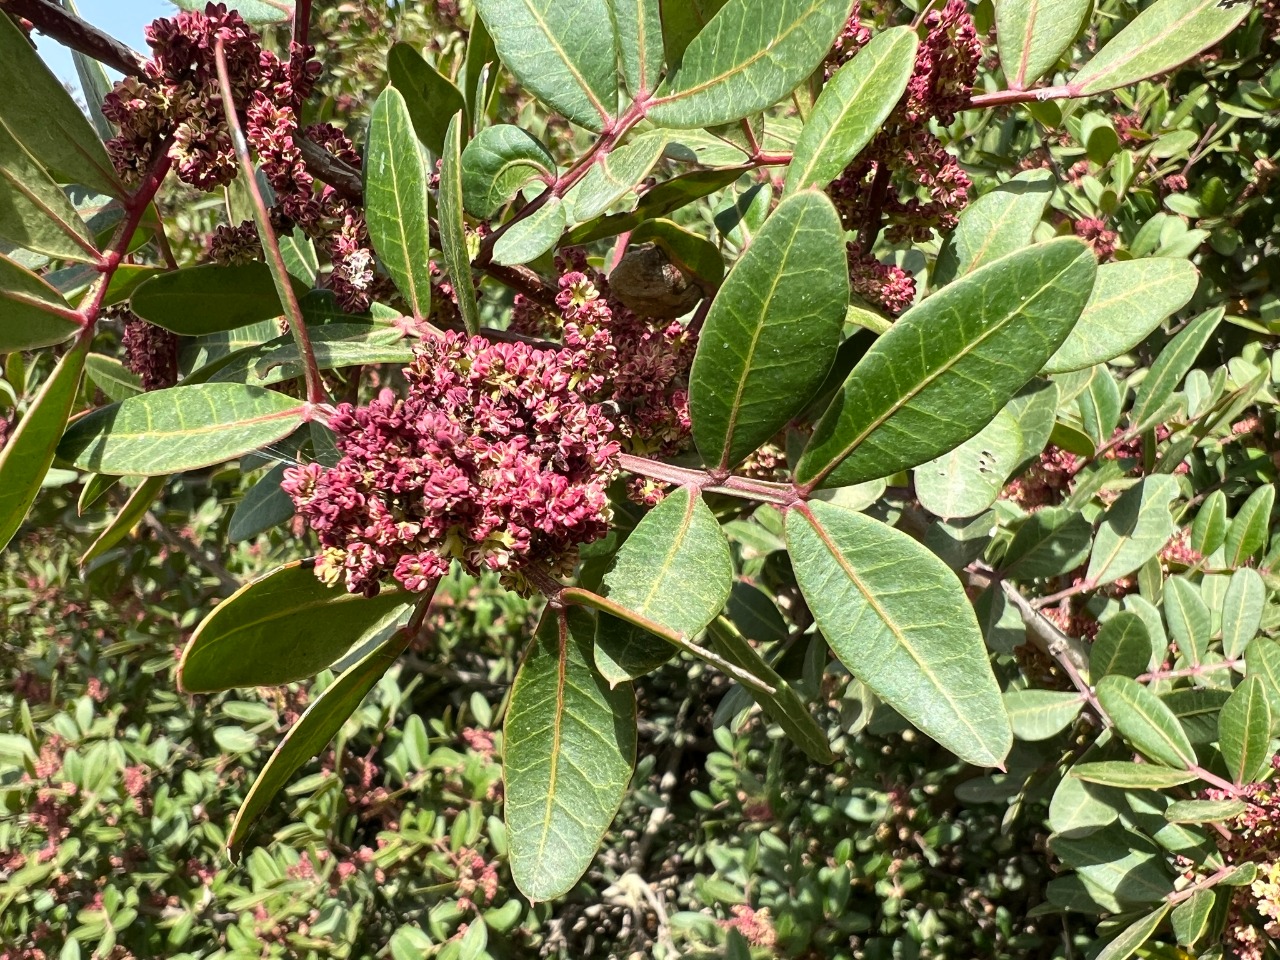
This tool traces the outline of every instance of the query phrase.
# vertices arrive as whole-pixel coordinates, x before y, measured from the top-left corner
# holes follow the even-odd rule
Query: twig
[[[0,0],[0,6],[6,11],[29,20],[41,33],[72,49],[89,56],[127,76],[142,76],[144,59],[129,47],[63,8],[52,0]]]

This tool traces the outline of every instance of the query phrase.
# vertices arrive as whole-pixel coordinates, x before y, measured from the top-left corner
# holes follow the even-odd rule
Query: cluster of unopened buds
[[[883,228],[889,243],[927,242],[935,231],[951,230],[968,199],[971,180],[929,127],[932,121],[947,126],[967,104],[983,53],[974,22],[965,0],[949,0],[942,9],[929,11],[924,20],[926,35],[917,52],[915,68],[904,97],[874,140],[828,189],[847,228],[860,234],[860,243],[849,244],[849,266],[853,290],[866,301],[896,316],[909,307],[915,298],[915,279],[899,265],[880,263],[868,248]],[[837,41],[828,62],[829,72],[850,60],[873,36],[855,14]]]
[[[322,550],[315,569],[321,579],[371,597],[392,580],[411,593],[429,591],[455,559],[472,574],[496,570],[506,586],[523,593],[533,593],[538,577],[568,574],[576,564],[579,546],[601,538],[609,529],[611,510],[606,491],[617,472],[614,427],[601,406],[583,396],[583,382],[570,351],[538,349],[524,343],[493,343],[484,338],[447,333],[424,340],[421,352],[406,372],[406,397],[384,390],[366,407],[339,406],[328,421],[342,457],[331,469],[312,463],[287,470],[282,486],[318,537]]]

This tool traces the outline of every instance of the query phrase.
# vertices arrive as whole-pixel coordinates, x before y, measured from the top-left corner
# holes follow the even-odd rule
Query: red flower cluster
[[[1108,229],[1105,221],[1098,218],[1084,218],[1075,222],[1073,229],[1076,235],[1090,243],[1098,259],[1102,261],[1110,260],[1114,254],[1118,243],[1118,236],[1116,232]]]
[[[935,231],[954,228],[959,211],[967,204],[971,180],[928,127],[933,120],[948,125],[967,104],[982,53],[973,19],[964,0],[949,0],[943,9],[929,12],[923,21],[926,31],[905,96],[875,139],[828,189],[847,228],[860,232],[861,244],[850,247],[850,276],[858,295],[896,315],[910,305],[915,293],[914,279],[898,266],[879,264],[867,249],[883,228],[890,243],[926,242]],[[849,60],[872,36],[854,16],[838,40],[831,60],[837,64]]]
[[[1227,824],[1229,832],[1217,840],[1227,865],[1254,863],[1258,864],[1258,876],[1251,885],[1236,887],[1230,906],[1224,942],[1230,956],[1243,960],[1260,960],[1271,953],[1268,949],[1280,936],[1280,792],[1273,780],[1248,785],[1240,799],[1246,803],[1245,812]],[[1210,788],[1202,792],[1202,799],[1215,800],[1233,799],[1223,790]],[[1280,756],[1273,756],[1271,762],[1273,769],[1280,771]]]
[[[557,315],[517,295],[512,328],[525,335],[558,337],[567,349],[565,359],[574,373],[575,384],[591,402],[610,405],[618,439],[626,452],[648,456],[672,456],[685,448],[690,435],[687,381],[697,338],[677,321],[642,318],[612,296],[606,276],[590,266],[581,252],[573,250],[558,262],[562,273],[558,282]]]
[[[410,387],[403,400],[386,389],[366,407],[339,406],[330,421],[342,459],[330,470],[314,463],[288,470],[282,485],[320,539],[322,552],[315,572],[326,582],[344,581],[349,591],[375,596],[382,582],[392,578],[412,593],[429,589],[455,558],[470,572],[499,571],[507,587],[530,593],[524,572],[535,566],[554,575],[568,572],[576,564],[577,548],[606,534],[611,514],[606,489],[616,474],[613,426],[599,406],[584,399],[570,354],[448,333],[424,342],[422,351],[405,373]]]

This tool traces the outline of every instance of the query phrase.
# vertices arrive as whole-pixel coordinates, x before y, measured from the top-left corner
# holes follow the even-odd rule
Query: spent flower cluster
[[[321,541],[317,575],[331,584],[342,580],[349,591],[376,596],[382,583],[392,578],[411,593],[430,589],[455,558],[470,572],[498,571],[509,588],[530,593],[527,573],[563,574],[576,564],[578,547],[606,535],[611,515],[606,489],[616,474],[613,426],[600,406],[585,400],[569,353],[446,333],[424,341],[422,351],[405,373],[409,385],[404,399],[385,389],[366,407],[339,406],[330,421],[342,459],[331,469],[312,463],[289,469],[282,485]]]

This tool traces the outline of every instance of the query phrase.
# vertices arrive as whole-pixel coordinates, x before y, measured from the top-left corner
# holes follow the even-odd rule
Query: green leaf
[[[412,599],[402,592],[388,590],[371,599],[322,583],[315,574],[313,561],[292,562],[246,585],[217,606],[199,625],[184,650],[179,666],[179,682],[187,693],[205,693],[260,686],[276,686],[312,677],[340,659],[366,633]]]
[[[680,62],[689,44],[706,26],[728,0],[660,0],[659,4],[664,48],[667,63],[673,67]]]
[[[412,123],[404,97],[393,87],[387,87],[375,102],[369,125],[365,157],[365,204],[370,239],[382,263],[417,318],[424,319],[430,315],[431,299],[429,212],[430,172],[426,158],[413,132]]]
[[[595,163],[583,179],[566,194],[565,199],[570,207],[570,220],[579,223],[589,221],[599,216],[642,183],[661,157],[667,141],[667,134],[661,130],[643,135],[604,156]]]
[[[59,361],[0,451],[0,550],[7,546],[21,525],[37,495],[53,461],[56,449],[78,392],[82,373],[92,338],[84,336]]]
[[[1138,904],[1153,903],[1162,899],[1174,889],[1164,855],[1151,839],[1126,828],[1117,822],[1098,830],[1051,837],[1049,843],[1051,849],[1066,865],[1075,869],[1080,876],[1116,897],[1123,904]]]
[[[759,678],[777,692],[771,695],[750,687],[744,687],[771,719],[781,727],[790,739],[814,761],[826,764],[834,762],[826,733],[813,717],[803,699],[759,654],[733,624],[722,616],[711,623],[710,634],[717,648],[726,659]]]
[[[717,520],[698,493],[682,487],[665,498],[641,520],[616,555],[612,568],[604,574],[602,592],[608,599],[692,640],[724,609],[733,585],[733,565],[728,542]],[[619,683],[645,674],[673,657],[677,650],[669,643],[604,614],[600,619],[596,637],[595,664],[610,683]]]
[[[1145,428],[1155,419],[1206,345],[1224,315],[1224,309],[1219,307],[1207,311],[1188,323],[1165,347],[1152,365],[1146,377],[1139,385],[1134,405],[1130,412],[1130,422],[1134,428]]]
[[[168,477],[159,476],[147,478],[135,488],[122,508],[81,557],[78,564],[82,570],[129,535],[146,514],[163,490],[168,481]]]
[[[1192,526],[1190,539],[1192,548],[1202,555],[1207,556],[1215,552],[1224,544],[1228,528],[1227,505],[1227,497],[1223,491],[1215,490],[1203,501]]]
[[[647,110],[648,118],[661,127],[694,128],[726,124],[765,110],[787,95],[819,66],[848,19],[851,4],[845,0],[728,0],[707,26],[690,42],[661,84]]]
[[[1178,943],[1183,946],[1192,946],[1207,934],[1216,901],[1216,891],[1212,889],[1205,889],[1197,892],[1174,908],[1170,914],[1171,926]]]
[[[483,128],[466,146],[462,154],[462,194],[466,211],[480,218],[492,217],[525,186],[538,181],[549,185],[556,178],[556,163],[546,147],[523,129],[512,125],[501,124]]]
[[[152,323],[184,336],[201,336],[234,329],[281,316],[284,311],[269,267],[263,261],[237,265],[206,264],[158,274],[144,281],[133,293],[130,306],[136,314]],[[301,296],[305,291],[300,282],[294,281],[294,289]]]
[[[115,197],[124,197],[127,193],[119,181],[101,140],[58,78],[52,73],[26,35],[8,17],[0,19],[0,89],[6,92],[0,104],[0,122],[58,182],[83,185]]]
[[[1071,776],[1087,782],[1126,789],[1166,789],[1190,782],[1197,777],[1192,773],[1151,764],[1119,761],[1103,761],[1077,764],[1071,770]]]
[[[657,218],[648,220],[632,231],[630,242],[632,246],[651,242],[665,253],[669,262],[697,281],[707,290],[713,290],[719,287],[724,277],[724,260],[716,244],[668,219]]]
[[[1084,705],[1084,699],[1080,694],[1067,691],[1027,689],[1005,692],[1004,703],[1015,739],[1027,741],[1042,741],[1054,736],[1070,725],[1079,715]]]
[[[1052,172],[1044,170],[1022,172],[1007,182],[999,185],[970,204],[960,216],[957,226],[940,253],[933,281],[934,287],[942,287],[961,275],[1030,245],[1056,187]]]
[[[456,86],[429,63],[408,43],[396,42],[388,53],[387,66],[391,85],[402,94],[417,138],[437,157],[443,155],[444,141],[450,119],[459,112],[466,113],[465,99]]]
[[[1219,717],[1219,745],[1229,774],[1236,785],[1245,785],[1259,779],[1271,760],[1270,746],[1273,716],[1262,677],[1255,674],[1246,677],[1235,690],[1225,704]]]
[[[92,234],[65,193],[26,148],[16,138],[0,120],[0,239],[7,240],[19,247],[54,258],[89,263],[95,263],[99,258]]]
[[[1177,643],[1180,654],[1193,667],[1203,663],[1207,654],[1212,631],[1212,618],[1209,608],[1204,601],[1198,588],[1183,577],[1171,577],[1164,585],[1164,612],[1170,635]]]
[[[1010,576],[1020,579],[1058,576],[1074,569],[1088,556],[1093,536],[1092,526],[1080,511],[1066,507],[1045,507],[1030,516],[1021,524],[1005,554],[1003,563]]]
[[[38,276],[4,256],[0,256],[0,354],[42,348],[60,343],[74,336],[82,327],[74,318],[72,308],[58,291]]]
[[[1119,386],[1106,365],[1099,365],[1093,369],[1088,385],[1077,399],[1083,427],[1095,444],[1100,446],[1112,437],[1120,418],[1123,400]]]
[[[914,481],[916,494],[923,508],[944,519],[975,517],[984,512],[994,503],[1005,486],[1005,482],[1022,458],[1022,437],[1018,419],[1005,407],[990,423],[974,436],[949,452],[914,469]]]
[[[493,40],[480,15],[473,15],[471,22],[463,68],[461,89],[465,100],[463,139],[476,132],[486,117],[494,93],[497,87],[500,66]]]
[[[839,176],[877,134],[902,97],[915,66],[918,38],[909,27],[897,27],[879,33],[827,81],[810,114],[796,143],[787,174],[785,191],[789,193],[811,187],[822,189]]]
[[[1275,487],[1269,483],[1254,490],[1232,520],[1227,532],[1224,544],[1226,564],[1230,566],[1241,566],[1257,556],[1266,548],[1269,539],[1271,517],[1275,500]]]
[[[553,248],[564,231],[567,222],[566,205],[560,198],[555,196],[529,215],[514,223],[502,233],[493,247],[493,261],[499,264],[508,265],[524,264],[535,259]]]
[[[1011,747],[1012,733],[977,621],[958,578],[937,557],[907,535],[862,515],[817,501],[787,514],[785,530],[797,581],[826,639],[845,666],[901,715],[962,759],[979,766],[999,766]]]
[[[86,372],[91,382],[112,401],[120,401],[143,392],[140,376],[127,370],[119,360],[99,354],[90,354],[86,360]]]
[[[796,468],[796,481],[805,486],[841,486],[884,477],[931,460],[977,434],[1023,388],[1066,337],[1082,311],[1093,285],[1096,265],[1089,247],[1072,238],[1062,238],[1008,255],[965,276],[904,314],[866,353],[820,421]]]
[[[414,354],[413,342],[404,338],[396,328],[362,323],[333,323],[310,327],[309,334],[318,369],[322,370],[388,363],[405,365],[412,361]],[[208,378],[209,382],[232,382],[262,387],[304,376],[304,364],[295,338],[285,335],[254,346],[243,348]]]
[[[624,82],[633,99],[640,99],[655,89],[664,61],[663,26],[660,0],[608,0],[618,51],[618,57]]]
[[[729,274],[708,312],[690,375],[690,406],[695,442],[707,462],[727,468],[740,461],[768,440],[808,403],[825,378],[839,347],[849,291],[840,220],[831,202],[823,195],[809,190],[784,199]]]
[[[579,245],[615,236],[634,229],[651,217],[661,217],[732,184],[741,177],[741,169],[699,170],[664,181],[645,193],[632,213],[618,213],[576,227],[565,236],[564,245]]]
[[[513,879],[523,894],[535,903],[559,897],[570,890],[591,864],[600,842],[616,814],[631,779],[637,743],[635,696],[629,684],[611,688],[592,663],[593,622],[590,613],[577,608],[546,611],[513,685],[504,727],[505,814]]]
[[[1151,759],[1166,766],[1186,770],[1195,765],[1196,755],[1184,729],[1170,708],[1146,687],[1127,677],[1112,675],[1100,679],[1096,685],[1096,694],[1103,708],[1111,718],[1120,734],[1138,750]]]
[[[287,521],[295,515],[295,508],[292,499],[280,486],[285,471],[290,464],[279,463],[256,482],[236,507],[229,522],[227,536],[229,542],[241,542],[253,539],[263,532]]]
[[[1075,96],[1089,96],[1130,85],[1173,69],[1215,45],[1248,16],[1251,4],[1224,4],[1219,0],[1158,0],[1138,15],[1073,77],[1069,85]]]
[[[1160,551],[1178,529],[1168,506],[1180,494],[1177,479],[1168,475],[1154,475],[1146,478],[1124,492],[1108,509],[1096,536],[1086,578],[1096,585],[1110,583],[1135,571]]]
[[[285,437],[303,422],[303,406],[298,400],[276,392],[237,384],[211,383],[170,388],[140,395],[92,412],[69,426],[58,447],[58,456],[79,468],[108,474],[149,476],[173,474],[222,463]]]
[[[1092,0],[994,0],[998,48],[1002,70],[1011,89],[1024,89],[1053,69],[1083,28],[1092,10]]]
[[[1142,618],[1136,614],[1128,611],[1120,611],[1108,617],[1102,625],[1091,648],[1089,662],[1091,676],[1095,681],[1105,676],[1114,675],[1135,678],[1149,669],[1152,653],[1151,637]]]
[[[1245,652],[1247,674],[1251,676],[1256,675],[1262,678],[1268,694],[1273,714],[1280,714],[1280,644],[1268,638],[1260,638],[1249,644]]]
[[[1165,902],[1150,913],[1134,922],[1113,939],[1106,946],[1097,956],[1096,960],[1127,960],[1137,952],[1154,934],[1171,910],[1171,904]]]
[[[1197,269],[1188,261],[1168,258],[1152,258],[1103,264],[1099,267],[1093,292],[1076,328],[1045,366],[1047,373],[1058,373],[1087,368],[1122,355],[1137,346],[1164,321],[1186,305],[1195,293],[1200,278]]]
[[[294,0],[220,0],[228,9],[238,11],[246,22],[253,24],[270,24],[283,23],[293,18],[295,5]],[[172,0],[175,6],[185,10],[204,13],[207,5],[206,0]]]
[[[1201,823],[1220,822],[1237,817],[1247,809],[1246,804],[1238,799],[1213,801],[1199,801],[1195,800],[1174,802],[1165,811],[1165,818],[1171,823]]]
[[[572,122],[599,133],[612,118],[617,108],[616,39],[608,0],[576,0],[571,4],[560,0],[475,0],[475,5],[505,65],[525,88]]]
[[[406,628],[398,630],[389,638],[348,669],[314,699],[281,741],[259,774],[238,812],[228,837],[228,851],[234,859],[246,840],[250,829],[291,777],[330,742],[381,678],[413,641],[416,632]]]
[[[1266,601],[1266,588],[1261,576],[1252,568],[1241,568],[1232,573],[1222,606],[1222,645],[1224,657],[1235,658],[1241,656],[1260,629]]]
[[[466,237],[463,204],[463,185],[461,171],[461,159],[462,113],[457,113],[451,121],[446,136],[440,171],[438,202],[438,215],[441,251],[446,269],[452,282],[466,331],[471,335],[478,334],[480,327],[480,315],[471,268],[471,261]]]

